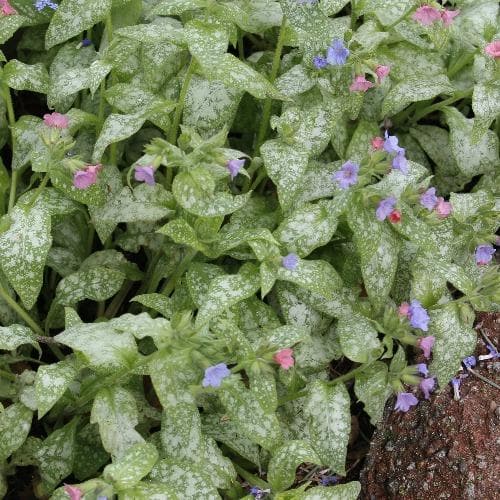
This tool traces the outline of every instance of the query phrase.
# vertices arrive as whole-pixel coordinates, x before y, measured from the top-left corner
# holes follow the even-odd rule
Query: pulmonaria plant
[[[378,426],[387,408],[400,412],[427,411],[437,390],[452,383],[459,394],[457,372],[468,376],[477,339],[473,326],[475,311],[498,311],[500,282],[497,263],[498,201],[498,41],[489,26],[499,13],[494,1],[483,9],[459,0],[449,9],[435,2],[332,2],[305,0],[238,2],[204,1],[149,2],[17,1],[0,0],[1,74],[0,187],[0,496],[64,499],[161,498],[337,498],[356,500],[361,484],[345,478],[353,407]],[[305,461],[321,471],[311,483],[295,471]],[[493,363],[500,356],[492,344],[475,362]],[[24,492],[25,466],[34,478],[33,491]]]

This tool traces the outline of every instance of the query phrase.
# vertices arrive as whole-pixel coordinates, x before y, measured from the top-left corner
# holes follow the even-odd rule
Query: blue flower
[[[451,380],[451,384],[453,388],[454,394],[454,399],[456,400],[460,400],[460,394],[459,390],[461,383],[461,379],[457,377],[458,378],[452,378]]]
[[[294,270],[297,266],[299,262],[299,258],[296,254],[292,253],[291,253],[286,256],[282,258],[282,265],[285,269],[290,270]]]
[[[328,62],[325,57],[318,55],[313,58],[313,65],[314,65],[316,69],[321,69],[325,68],[328,64]]]
[[[92,41],[89,39],[86,38],[82,40],[81,45],[83,47],[87,47],[91,45],[92,45]]]
[[[438,202],[438,199],[436,195],[436,189],[437,188],[431,187],[420,196],[420,204],[424,207],[431,211],[434,209]]]
[[[421,303],[417,300],[412,300],[410,306],[408,314],[409,315],[410,325],[414,328],[418,328],[424,331],[428,331],[428,325],[430,318],[426,310],[422,307]]]
[[[416,365],[417,367],[418,372],[426,377],[428,374],[428,368],[426,364],[427,363],[420,363]]]
[[[463,359],[462,362],[466,368],[471,368],[475,367],[477,362],[475,356],[471,355]]]
[[[405,153],[404,148],[402,151],[398,152],[396,156],[393,158],[392,165],[393,168],[401,171],[404,175],[408,175],[408,162],[405,156]]]
[[[345,64],[350,52],[345,46],[343,40],[337,39],[332,42],[332,45],[328,48],[327,53],[327,62],[332,65],[340,66]]]
[[[348,161],[342,165],[341,169],[332,176],[332,180],[336,181],[341,189],[346,189],[350,186],[356,184],[358,180],[358,176],[359,166],[356,162]]]
[[[339,480],[338,476],[334,475],[330,475],[328,476],[324,476],[320,481],[321,485],[326,486],[338,484]]]
[[[238,174],[240,170],[244,165],[246,160],[242,159],[231,159],[226,163],[226,167],[230,174],[231,181],[232,180],[238,175]]]
[[[35,3],[35,7],[39,12],[43,10],[46,6],[54,10],[58,9],[58,5],[53,2],[50,0],[37,0]]]
[[[395,410],[405,412],[409,410],[411,406],[418,404],[418,399],[411,393],[406,393],[400,392],[402,393],[398,393],[395,408]]]
[[[201,385],[204,387],[220,387],[222,380],[230,375],[231,373],[226,364],[222,363],[218,364],[205,369],[205,375]]]
[[[388,198],[381,200],[376,210],[376,216],[378,220],[382,221],[386,219],[392,212],[396,203],[396,199],[393,197],[388,197]]]
[[[384,145],[384,149],[387,153],[392,154],[404,153],[405,152],[404,148],[401,148],[398,144],[398,138],[395,136],[389,136],[387,130],[386,130],[384,135],[385,137]]]

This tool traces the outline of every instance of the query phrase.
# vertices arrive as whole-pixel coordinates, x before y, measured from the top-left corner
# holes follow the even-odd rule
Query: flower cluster
[[[416,10],[412,16],[415,21],[424,26],[430,26],[436,22],[441,21],[444,27],[448,27],[452,24],[455,17],[459,15],[460,11],[456,10],[439,9],[430,5],[423,5]]]
[[[37,0],[35,3],[35,8],[40,12],[46,7],[47,7],[54,10],[56,10],[59,6],[50,0]]]
[[[313,65],[318,69],[322,69],[329,65],[336,66],[342,66],[345,64],[350,53],[349,49],[345,45],[343,41],[339,39],[335,39],[327,50],[326,57],[318,55],[313,58]]]

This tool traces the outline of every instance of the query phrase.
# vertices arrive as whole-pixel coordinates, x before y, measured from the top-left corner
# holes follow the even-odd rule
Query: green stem
[[[47,184],[49,179],[49,172],[46,172],[41,182],[37,188],[34,193],[34,195],[29,205],[29,209],[31,209],[35,204],[38,198]]]
[[[272,98],[268,97],[264,104],[262,117],[258,133],[254,152],[254,156],[258,156],[260,148],[266,137],[272,108]],[[273,59],[271,73],[269,77],[269,82],[274,83],[279,70],[284,41],[286,18],[284,17],[281,25],[276,48]]]
[[[98,120],[97,125],[98,129],[97,132],[99,135],[99,133],[102,128],[104,121],[105,102],[105,98],[106,84],[105,79],[103,79],[100,85],[99,101],[98,114]]]
[[[241,61],[245,61],[244,49],[243,38],[243,32],[241,32],[239,33],[238,42],[238,52],[239,58]]]
[[[469,97],[472,93],[472,89],[467,89],[467,90],[459,92],[447,99],[438,103],[429,106],[416,113],[412,118],[412,122],[415,123],[421,119],[429,114],[439,110],[446,106],[451,104],[466,97]]]
[[[18,172],[17,170],[13,170],[11,176],[11,184],[9,196],[8,212],[10,213],[12,210],[15,204],[17,187],[18,177]]]
[[[175,110],[174,117],[167,136],[167,140],[172,144],[175,144],[177,137],[177,133],[181,118],[184,107],[184,103],[188,88],[195,69],[195,63],[193,59],[191,59],[181,88],[178,101]]]
[[[7,304],[16,312],[19,317],[23,319],[28,326],[39,336],[44,336],[44,332],[38,324],[31,317],[28,312],[17,303],[4,288],[0,284],[0,295]]]
[[[180,278],[187,268],[192,260],[195,256],[197,252],[191,248],[184,257],[178,266],[177,270],[167,281],[159,293],[169,296],[173,291],[179,278]]]
[[[122,286],[119,292],[115,296],[104,313],[104,316],[109,319],[113,318],[116,314],[126,297],[132,287],[132,281],[127,280]]]
[[[105,27],[107,35],[108,40],[108,44],[110,44],[113,38],[113,28],[111,12],[109,12],[106,18],[105,23]],[[109,160],[110,164],[115,165],[117,164],[117,143],[113,143],[110,145],[109,156]],[[114,70],[111,70],[109,80],[112,87],[115,82],[115,77]],[[114,108],[111,110],[114,112]]]
[[[0,370],[0,377],[2,377],[8,380],[12,381],[16,381],[17,379],[16,375],[4,370]]]
[[[6,106],[7,110],[8,122],[11,128],[15,125],[16,121],[12,100],[9,87],[3,84],[3,96]],[[9,196],[8,212],[10,212],[14,206],[16,198],[17,187],[18,177],[18,170],[13,170],[11,174],[11,184]],[[14,152],[14,137],[11,130],[12,150]]]
[[[237,473],[251,485],[256,486],[261,489],[266,490],[272,487],[265,481],[253,474],[252,474],[244,469],[236,463],[232,462],[235,468]]]

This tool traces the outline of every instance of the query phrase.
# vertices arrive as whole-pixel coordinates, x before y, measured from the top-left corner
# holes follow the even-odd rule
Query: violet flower
[[[420,204],[424,207],[431,211],[433,210],[438,202],[438,199],[436,195],[436,188],[432,187],[431,187],[420,196]]]
[[[481,361],[491,359],[496,359],[500,358],[500,354],[495,347],[490,344],[486,344],[486,346],[489,352],[490,353],[486,355],[482,355],[478,356],[478,360]]]
[[[482,244],[477,247],[475,253],[475,260],[478,265],[485,265],[491,262],[492,258],[496,251],[491,244]]]
[[[424,357],[427,359],[430,357],[432,349],[434,345],[435,341],[435,337],[433,336],[425,336],[427,337],[419,338],[418,342],[418,346],[422,349]]]
[[[154,179],[155,169],[150,165],[145,166],[136,166],[134,176],[135,180],[140,182],[144,182],[150,186],[155,186],[155,177]]]
[[[328,48],[327,53],[327,60],[328,64],[340,66],[345,64],[350,52],[345,46],[343,41],[339,39],[335,39],[332,43],[332,45]]]
[[[435,384],[435,378],[433,377],[428,377],[430,378],[425,378],[421,380],[419,386],[423,393],[425,399],[429,399],[430,395],[430,391],[431,392],[434,390]]]
[[[418,404],[418,400],[412,393],[408,393],[400,392],[397,396],[397,400],[395,406],[395,410],[399,411],[406,412],[414,405]]]
[[[244,165],[246,160],[242,159],[231,159],[226,163],[226,167],[229,171],[231,180],[233,180],[238,174],[241,169]]]
[[[95,165],[86,165],[85,169],[79,170],[74,173],[73,180],[73,185],[78,189],[85,189],[89,187],[97,182],[97,176],[98,172],[102,169],[102,165],[97,164]]]
[[[392,161],[392,166],[393,168],[401,171],[404,175],[408,175],[408,162],[405,156],[405,152],[404,150],[397,153],[397,154]]]
[[[404,153],[405,149],[400,147],[398,144],[398,138],[395,136],[391,136],[389,135],[387,130],[386,129],[384,135],[385,139],[384,144],[384,149],[387,153],[392,154]]]
[[[428,368],[426,363],[420,363],[416,365],[418,372],[424,376],[425,378],[428,374]]]
[[[225,363],[219,363],[219,364],[206,368],[204,378],[202,382],[202,387],[220,387],[222,380],[232,374]]]
[[[291,253],[286,256],[282,258],[282,265],[285,269],[290,270],[295,270],[299,262],[299,258],[295,253]]]
[[[328,64],[328,62],[326,58],[320,55],[316,55],[318,56],[314,56],[313,60],[313,64],[316,69],[321,69],[325,68]]]
[[[387,198],[380,201],[378,206],[376,210],[376,216],[379,221],[383,221],[390,215],[393,210],[396,203],[396,199],[392,196]]]
[[[453,388],[454,394],[454,399],[458,401],[459,399],[460,401],[460,394],[459,390],[461,383],[461,379],[457,377],[451,379],[451,384]]]
[[[341,169],[332,176],[332,180],[336,181],[338,185],[341,189],[346,189],[350,186],[356,184],[358,180],[359,165],[356,162],[348,161],[342,165]]]
[[[37,0],[35,3],[35,7],[39,12],[43,10],[46,6],[54,10],[58,9],[58,5],[53,2],[49,0]]]
[[[477,362],[475,356],[471,355],[472,356],[465,357],[462,361],[462,362],[467,369],[475,367]]]
[[[410,325],[414,328],[420,329],[426,332],[428,331],[428,324],[430,319],[426,310],[422,307],[421,303],[417,300],[412,300],[410,306],[409,310],[408,315],[410,321]]]

